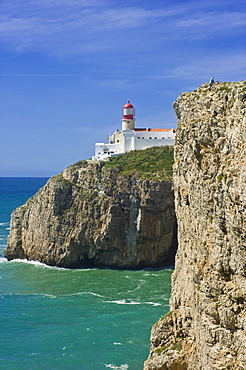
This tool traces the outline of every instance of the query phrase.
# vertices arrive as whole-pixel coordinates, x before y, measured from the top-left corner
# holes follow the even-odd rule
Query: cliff
[[[5,255],[8,259],[23,258],[40,261],[49,265],[74,268],[81,267],[101,267],[133,269],[147,267],[158,267],[173,264],[174,256],[176,249],[176,222],[172,184],[170,180],[173,157],[173,149],[166,147],[156,148],[141,151],[141,155],[136,152],[132,152],[116,158],[109,162],[82,161],[65,169],[62,173],[51,178],[43,188],[22,206],[18,208],[12,213],[10,233]],[[163,169],[163,158],[167,159],[166,170]]]
[[[144,370],[175,370],[246,369],[246,216],[246,122],[245,118],[246,102],[242,102],[242,97],[246,90],[246,81],[235,83],[221,83],[210,90],[207,83],[193,92],[181,94],[174,105],[178,121],[178,126],[175,149],[174,180],[175,203],[178,226],[178,246],[170,305],[172,310],[153,326],[151,338],[152,345],[149,357],[144,366]]]

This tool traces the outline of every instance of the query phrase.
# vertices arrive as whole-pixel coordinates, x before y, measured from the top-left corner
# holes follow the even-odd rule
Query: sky
[[[66,167],[82,159],[89,159],[94,153],[94,142],[106,142],[108,135],[121,128],[122,107],[129,99],[136,109],[136,127],[167,128],[176,127],[176,118],[172,108],[173,103],[181,93],[194,90],[214,76],[217,81],[240,81],[246,79],[246,0],[196,0],[192,1],[180,0],[124,0],[0,0],[0,176],[51,176],[60,172]]]

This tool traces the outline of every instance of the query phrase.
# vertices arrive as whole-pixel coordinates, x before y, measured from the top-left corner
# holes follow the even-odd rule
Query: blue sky
[[[164,0],[149,1],[89,0],[0,0],[0,52],[1,68],[0,75],[1,111],[0,176],[51,176],[60,172],[67,166],[79,160],[90,158],[94,152],[94,143],[103,141],[117,128],[121,127],[121,108],[129,98],[136,109],[136,127],[176,127],[176,119],[171,105],[181,92],[194,90],[213,76],[220,81],[234,81],[245,80],[246,64],[246,9],[245,0],[170,1]]]

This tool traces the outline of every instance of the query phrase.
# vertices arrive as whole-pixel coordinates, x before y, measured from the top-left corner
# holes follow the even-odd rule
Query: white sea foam
[[[162,303],[149,302],[145,302],[143,303],[155,306],[160,306],[161,304]]]
[[[36,294],[38,295],[47,296],[45,297],[54,298],[60,298],[76,296],[83,295],[92,295],[97,297],[104,298],[104,297],[98,294],[91,292],[79,292],[79,293],[63,294],[59,296],[48,294]]]
[[[105,301],[103,302],[108,303],[122,304],[133,305],[137,305],[141,304],[141,302],[133,301],[126,301],[124,298],[123,300],[119,300]]]
[[[5,263],[9,261],[6,259],[7,258],[2,257],[0,259],[0,263]]]
[[[129,369],[129,366],[126,364],[125,364],[118,366],[111,364],[105,364],[106,367],[109,368],[116,370],[125,370]]]
[[[136,288],[128,290],[127,293],[131,293],[137,290],[141,289],[141,285],[137,286]]]
[[[104,298],[104,296],[98,294],[93,292],[87,291],[89,292],[82,292],[71,294],[72,295],[82,295],[89,294],[97,297]]]
[[[33,265],[38,266],[46,266],[46,265],[38,261],[32,261],[32,260],[30,261],[26,259],[20,259],[16,258],[18,259],[14,259],[9,262],[12,263],[24,263]]]
[[[143,275],[145,276],[159,276],[159,275],[154,273],[148,272]]]
[[[14,259],[9,262],[11,263],[22,263],[32,265],[38,267],[40,267],[50,269],[63,270],[67,270],[67,269],[55,266],[51,266],[46,264],[39,261],[23,259]]]
[[[66,297],[74,296],[85,295],[90,295],[102,298],[104,298],[104,296],[98,294],[93,292],[87,291],[83,292],[81,292],[73,293],[65,295],[63,296]]]
[[[0,226],[9,226],[9,222],[0,222]]]
[[[160,306],[161,304],[162,303],[152,302],[144,302],[134,301],[130,301],[123,299],[121,300],[116,300],[108,301],[104,301],[104,303],[110,303],[130,305],[135,305],[146,304],[154,306]]]
[[[122,345],[122,343],[118,342],[114,342],[114,345]]]
[[[32,353],[28,353],[28,356],[37,356],[41,354],[34,352]]]
[[[60,298],[59,296],[51,295],[52,294],[40,293],[9,293],[7,294],[3,294],[2,297],[13,296],[23,296],[21,297],[26,296],[30,297],[39,296],[46,297],[54,299],[55,298]],[[28,315],[25,313],[23,313],[23,315]]]
[[[42,293],[44,294],[33,294],[35,295],[39,295],[54,299],[59,298],[59,297],[55,295],[48,294]]]

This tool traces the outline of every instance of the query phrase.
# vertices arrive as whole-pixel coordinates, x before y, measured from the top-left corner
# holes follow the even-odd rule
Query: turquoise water
[[[0,369],[7,369],[123,369],[137,370],[143,368],[143,363],[148,356],[150,345],[149,338],[152,325],[169,310],[170,282],[172,270],[151,270],[135,271],[100,269],[80,269],[74,270],[49,267],[38,262],[30,262],[18,260],[8,262],[3,256],[3,250],[5,246],[9,229],[9,218],[11,210],[21,204],[35,193],[37,189],[45,183],[47,179],[37,178],[0,178],[1,193],[0,204],[0,306],[1,320],[0,343]]]

